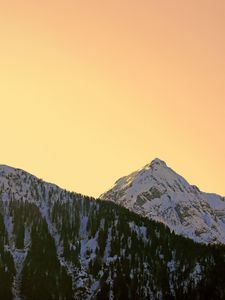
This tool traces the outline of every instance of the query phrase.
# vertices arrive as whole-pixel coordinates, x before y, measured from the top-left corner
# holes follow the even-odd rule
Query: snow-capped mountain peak
[[[101,199],[113,201],[128,208],[136,213],[166,224],[169,228],[177,233],[193,239],[197,242],[208,243],[225,243],[225,201],[223,197],[213,194],[202,193],[196,186],[190,184],[181,176],[174,171],[162,160],[156,158],[150,163],[146,165],[142,168],[118,180],[110,190],[100,196]]]
[[[156,158],[149,164],[145,166],[142,170],[146,170],[151,177],[155,180],[155,184],[161,185],[162,186],[166,186],[168,190],[173,188],[173,190],[177,188],[179,189],[181,188],[186,189],[190,188],[190,186],[186,180],[181,176],[175,172],[169,167],[167,165],[165,162],[157,158]],[[140,175],[142,176],[142,171]]]
[[[158,158],[156,158],[150,162],[149,167],[151,167],[155,166],[155,167],[157,166],[160,167],[158,166],[163,167],[167,167],[166,162]]]

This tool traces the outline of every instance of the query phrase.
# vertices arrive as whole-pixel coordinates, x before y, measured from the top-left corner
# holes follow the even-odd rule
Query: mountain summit
[[[149,165],[151,166],[152,164],[152,166],[155,165],[165,166],[166,167],[167,166],[165,162],[162,160],[158,158],[156,158],[152,161],[151,162]]]
[[[197,187],[188,183],[184,178],[168,167],[166,163],[160,159],[156,158],[149,164],[127,176],[120,178],[110,190],[100,196],[101,199],[113,201],[141,215],[166,224],[170,229],[176,233],[192,239],[197,242],[209,244],[218,243],[225,243],[225,198],[218,195],[201,192]]]

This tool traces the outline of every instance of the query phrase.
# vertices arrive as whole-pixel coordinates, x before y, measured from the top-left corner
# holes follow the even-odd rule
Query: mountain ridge
[[[0,298],[6,300],[39,300],[46,299],[50,300],[93,299],[101,300],[110,299],[152,299],[156,300],[183,299],[187,300],[224,299],[225,294],[223,270],[225,266],[224,247],[200,245],[189,239],[174,234],[164,224],[144,218],[133,212],[110,201],[103,201],[64,190],[54,184],[50,184],[22,170],[8,167],[0,167]]]
[[[105,200],[113,201],[143,216],[162,222],[177,234],[181,234],[198,242],[205,243],[225,243],[225,198],[219,195],[212,193],[207,193],[201,192],[197,186],[189,184],[185,178],[181,176],[172,169],[162,160],[157,158],[148,164],[134,172],[117,180],[113,187],[103,194],[100,195],[100,199]]]

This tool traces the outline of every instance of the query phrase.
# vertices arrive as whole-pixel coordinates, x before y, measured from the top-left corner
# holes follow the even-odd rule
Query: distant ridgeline
[[[189,299],[225,299],[225,246],[210,246],[198,244],[189,239],[173,234],[165,225],[144,218],[114,203],[95,199],[68,192],[54,185],[46,183],[21,170],[1,167],[0,172],[0,299],[5,300],[11,299],[32,300],[69,299]]]

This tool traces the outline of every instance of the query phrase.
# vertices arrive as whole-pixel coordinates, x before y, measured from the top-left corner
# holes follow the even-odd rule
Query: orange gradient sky
[[[97,196],[109,188],[116,179],[141,167],[157,157],[162,159],[190,182],[199,186],[202,190],[225,194],[225,0],[192,0],[186,1],[170,0],[134,0],[95,1],[73,0],[8,0],[0,2],[0,106],[1,110],[0,125],[1,138],[0,157],[1,163],[24,169],[48,181],[54,182],[65,188],[90,195]]]

